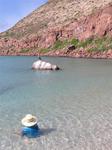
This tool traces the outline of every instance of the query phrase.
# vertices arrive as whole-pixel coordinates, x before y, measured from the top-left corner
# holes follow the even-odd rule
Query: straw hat
[[[21,121],[22,125],[27,126],[25,127],[30,127],[35,125],[36,123],[37,125],[37,118],[34,116],[30,114],[27,114]]]

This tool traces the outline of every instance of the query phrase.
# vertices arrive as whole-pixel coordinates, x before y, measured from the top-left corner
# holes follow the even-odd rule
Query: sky
[[[0,32],[2,32],[8,29],[13,26],[20,20],[24,17],[26,16],[34,10],[43,4],[47,2],[47,0],[0,0]]]

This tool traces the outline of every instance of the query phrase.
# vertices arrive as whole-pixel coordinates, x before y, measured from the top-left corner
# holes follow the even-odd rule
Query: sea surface
[[[42,59],[58,65],[63,70],[57,71],[33,71],[31,68],[33,62],[37,60],[37,57],[8,57],[2,57],[1,55],[0,60],[0,150],[112,150],[112,60],[94,59],[81,59],[50,57],[43,57]],[[41,133],[38,138],[32,139],[23,138],[20,136],[21,126],[21,119],[27,114],[32,114],[38,116],[38,124],[40,128]]]

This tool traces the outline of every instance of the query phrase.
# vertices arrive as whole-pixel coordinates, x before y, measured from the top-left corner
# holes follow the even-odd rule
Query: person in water
[[[39,132],[39,128],[37,124],[37,118],[34,116],[30,114],[27,114],[21,121],[22,125],[23,125],[21,133],[22,136],[25,136],[29,138],[33,138],[37,137]]]
[[[38,60],[42,60],[42,59],[39,53],[38,55]]]
[[[41,60],[43,59],[39,56],[38,59]]]

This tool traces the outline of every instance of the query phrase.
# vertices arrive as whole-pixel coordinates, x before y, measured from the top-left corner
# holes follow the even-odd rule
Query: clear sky
[[[11,27],[21,19],[25,16],[26,16],[31,12],[41,5],[47,2],[47,0],[0,0],[0,32],[2,32],[6,30]]]

